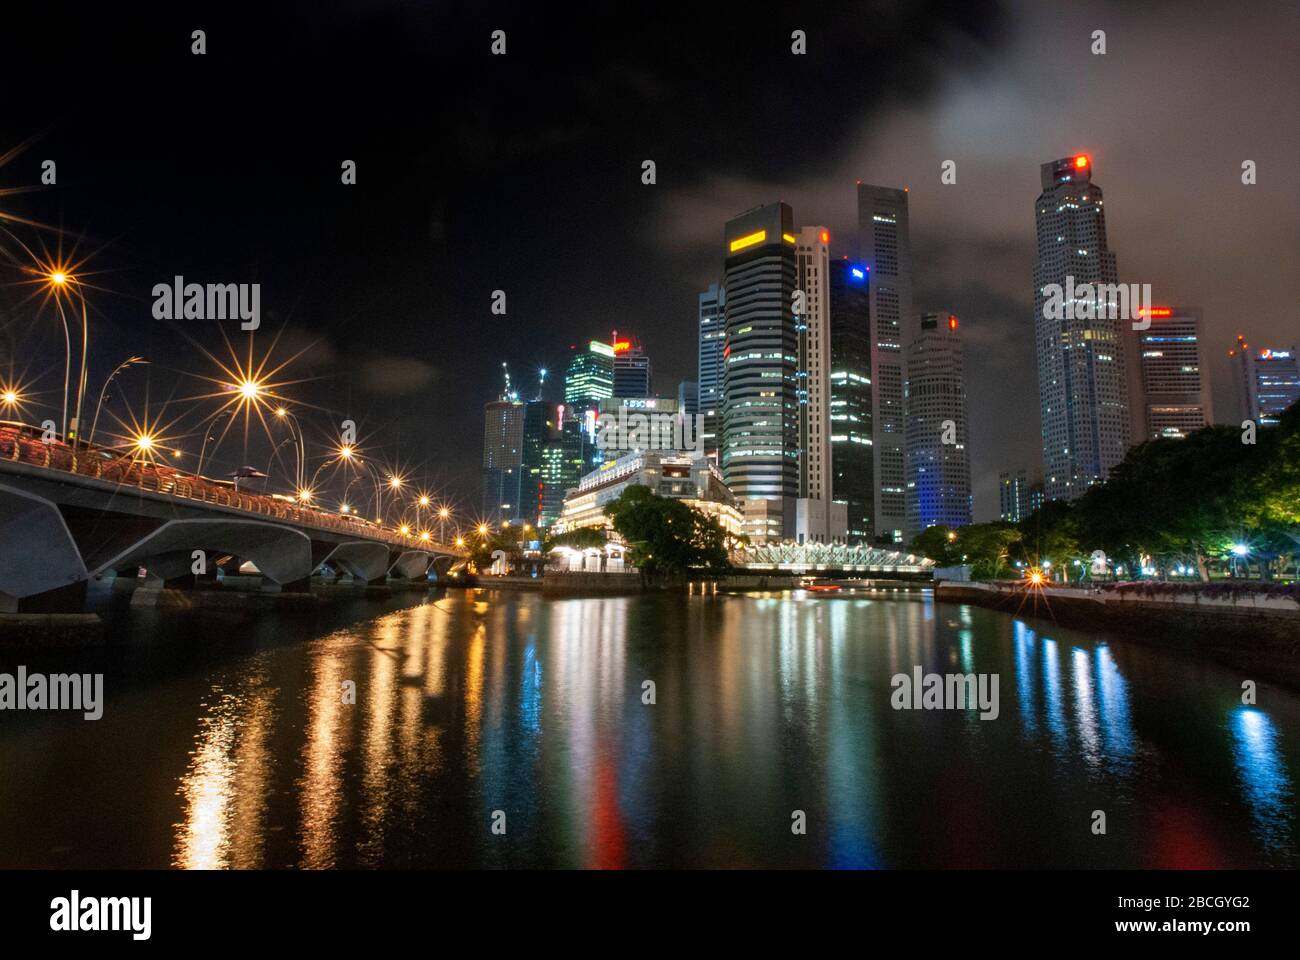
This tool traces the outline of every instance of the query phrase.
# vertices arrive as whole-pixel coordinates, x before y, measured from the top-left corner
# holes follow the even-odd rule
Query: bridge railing
[[[0,459],[74,475],[92,478],[176,498],[225,507],[293,523],[351,533],[399,546],[450,553],[460,552],[445,545],[377,527],[362,520],[289,503],[267,495],[242,492],[170,468],[144,463],[94,447],[79,450],[59,442],[47,442],[25,435],[13,427],[0,427]]]

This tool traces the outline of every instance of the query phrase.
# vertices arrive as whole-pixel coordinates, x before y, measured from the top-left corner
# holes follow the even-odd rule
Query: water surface
[[[0,867],[1201,867],[1298,866],[1294,788],[1300,772],[1300,696],[1261,683],[1254,708],[1241,704],[1241,677],[1216,665],[977,607],[934,603],[928,593],[718,595],[546,600],[534,593],[454,591],[425,598],[335,602],[320,612],[214,613],[116,609],[107,647],[95,651],[0,653],[0,669],[104,671],[104,718],[91,723],[71,714],[0,713]],[[997,673],[1001,714],[986,721],[973,710],[905,711],[890,707],[890,678],[919,664],[928,672]],[[1097,809],[1106,813],[1106,835],[1091,831]],[[803,811],[807,833],[792,833],[794,811]],[[355,682],[355,704],[344,702],[345,681]],[[654,704],[643,703],[646,680],[654,683]]]

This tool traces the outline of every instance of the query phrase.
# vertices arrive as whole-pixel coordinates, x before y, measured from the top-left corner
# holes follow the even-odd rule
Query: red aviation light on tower
[[[948,315],[948,327],[950,331],[956,331],[958,328],[958,318],[954,315]]]
[[[820,242],[824,244],[828,244],[829,240],[829,232],[826,230],[822,230],[820,233]]]
[[[1080,154],[1074,158],[1074,164],[1075,168],[1081,170],[1089,166],[1090,161],[1088,156],[1085,154]]]

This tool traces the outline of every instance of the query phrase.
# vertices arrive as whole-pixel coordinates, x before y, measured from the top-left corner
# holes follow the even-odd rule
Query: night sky
[[[189,340],[223,351],[217,322],[153,320],[151,287],[180,274],[195,282],[260,282],[264,317],[255,348],[263,354],[278,331],[277,359],[305,350],[282,379],[308,379],[284,391],[310,406],[308,434],[323,444],[345,416],[360,423],[363,448],[400,455],[400,464],[472,511],[478,506],[483,403],[499,392],[503,359],[528,396],[537,366],[551,367],[556,397],[570,345],[619,330],[642,339],[663,395],[695,376],[696,294],[722,273],[722,222],[745,209],[780,199],[793,204],[796,223],[829,226],[834,256],[856,252],[856,180],[910,188],[916,309],[957,312],[965,331],[977,520],[995,516],[998,469],[1037,465],[1039,444],[1032,330],[1033,207],[1041,162],[1086,150],[1106,199],[1108,234],[1124,282],[1152,283],[1156,302],[1201,306],[1211,344],[1217,417],[1234,418],[1226,351],[1238,331],[1253,344],[1288,346],[1300,341],[1300,189],[1293,168],[1300,153],[1300,7],[1293,3],[935,3],[630,5],[417,4],[357,1],[234,11],[226,4],[186,4],[186,11],[111,4],[88,12],[44,4],[6,12],[0,43],[6,78],[0,153],[38,138],[0,168],[0,189],[39,185],[42,160],[58,162],[58,185],[0,197],[0,212],[62,227],[92,276],[91,391],[130,352],[154,361],[125,380],[114,410],[207,392],[186,373],[214,371]],[[54,407],[62,383],[63,343],[57,320],[36,314],[11,265],[0,272],[0,358],[6,378],[23,377]],[[254,437],[248,455],[228,440],[222,464],[258,463],[267,447]],[[57,233],[9,222],[28,245],[58,246]],[[491,30],[507,31],[507,55],[490,55]],[[507,291],[508,315],[490,314],[492,290]],[[789,52],[794,28],[808,32],[807,56]],[[191,30],[207,31],[207,55],[191,55]],[[357,161],[357,186],[340,184],[342,161]],[[1108,54],[1090,53],[1092,30],[1106,30]],[[1258,184],[1241,185],[1241,162],[1257,162]],[[643,160],[656,161],[658,184],[641,184]],[[940,165],[956,161],[957,184],[941,185]],[[241,351],[247,336],[225,323]]]

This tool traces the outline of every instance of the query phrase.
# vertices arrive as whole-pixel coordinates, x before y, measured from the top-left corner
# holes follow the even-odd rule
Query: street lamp
[[[202,478],[202,472],[208,441],[214,439],[209,429],[214,427],[219,420],[226,416],[230,416],[232,412],[228,410],[224,410],[217,413],[205,428],[205,435],[197,465],[195,471],[195,477]]]
[[[131,356],[116,367],[106,379],[100,391],[93,418],[91,430],[87,438],[87,445],[92,444],[97,428],[97,424],[108,386],[118,374],[131,367],[138,364],[149,364],[149,360],[139,356]]]

